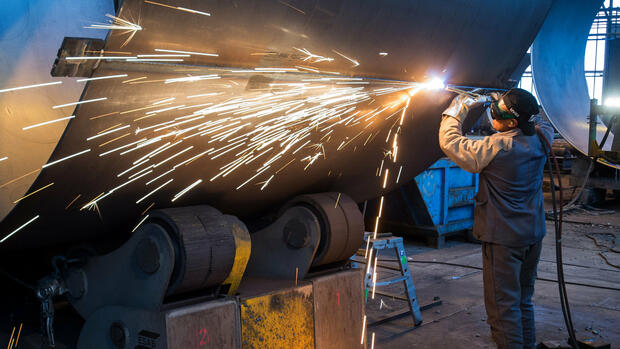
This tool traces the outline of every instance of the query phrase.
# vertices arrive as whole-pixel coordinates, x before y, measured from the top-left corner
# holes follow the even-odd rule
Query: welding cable
[[[590,159],[588,169],[585,176],[582,184],[580,187],[579,193],[568,203],[564,206],[565,210],[572,209],[574,204],[581,196],[582,195],[589,178],[591,172],[592,172],[594,161]]]
[[[561,241],[561,224],[563,213],[563,209],[562,196],[563,190],[559,173],[559,169],[555,175],[554,173],[552,164],[552,160],[556,160],[549,142],[539,129],[536,129],[539,138],[545,149],[549,149],[549,154],[547,163],[549,168],[550,176],[550,186],[552,199],[554,228],[555,228],[556,246],[556,266],[560,301],[563,315],[569,335],[571,347],[575,343],[573,333],[572,320],[570,316],[570,310],[567,306],[566,290],[563,286],[565,283],[563,271]],[[557,174],[560,196],[560,214],[558,220],[557,207],[554,178]]]
[[[558,287],[563,315],[569,336],[569,343],[573,348],[577,348],[577,342],[568,300],[564,276],[562,256],[562,224],[564,203],[562,195],[563,191],[558,163],[549,141],[542,133],[540,129],[536,128],[539,138],[543,144],[543,148],[547,149],[549,153],[547,162],[550,173],[550,182],[553,210],[553,217],[555,229],[556,245],[556,266],[558,282]],[[556,199],[555,184],[553,183],[554,175],[557,177],[559,192],[559,216],[557,208],[558,206]],[[555,166],[555,172],[553,168]]]
[[[429,264],[435,264],[452,266],[473,269],[482,271],[484,269],[481,267],[464,264],[455,263],[439,261],[421,260],[408,260],[408,263]],[[593,288],[600,289],[615,291],[620,291],[620,288],[605,286],[596,285],[581,283],[577,282],[565,281],[566,284],[571,285]],[[559,281],[557,280],[537,276],[536,280],[556,283]],[[377,262],[392,262],[397,263],[401,260],[393,259],[389,259],[379,258]],[[364,264],[364,261],[356,260],[355,262]],[[569,264],[567,265],[580,266],[573,264]],[[378,266],[382,266],[378,264]]]
[[[563,206],[563,210],[566,211],[574,209],[576,207],[575,203],[581,196],[582,195],[589,178],[591,172],[593,167],[593,162],[594,161],[590,160],[588,169],[586,172],[586,174],[577,194],[571,199],[571,201]],[[554,212],[551,210],[544,212],[547,214],[551,214]]]

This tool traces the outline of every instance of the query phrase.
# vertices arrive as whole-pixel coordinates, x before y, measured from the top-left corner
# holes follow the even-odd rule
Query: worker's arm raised
[[[472,140],[462,135],[462,121],[466,116],[470,106],[477,101],[470,98],[461,96],[457,96],[453,101],[449,108],[444,111],[439,133],[439,143],[441,148],[446,155],[460,167],[469,172],[479,173],[490,163],[500,150],[509,150],[512,145],[512,139],[509,137],[501,137],[501,135],[497,135],[485,137],[481,140]]]

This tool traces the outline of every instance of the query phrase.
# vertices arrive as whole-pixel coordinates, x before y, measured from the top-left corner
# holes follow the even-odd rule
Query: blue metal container
[[[478,174],[473,174],[465,171],[447,158],[442,158],[425,170],[414,179],[426,207],[432,223],[441,234],[445,233],[473,228],[474,197],[478,189]]]
[[[441,158],[411,181],[390,194],[386,198],[386,216],[384,222],[386,229],[394,233],[404,233],[425,236],[429,244],[439,248],[446,242],[444,236],[473,229],[475,198],[478,189],[478,175],[464,171],[448,158]]]

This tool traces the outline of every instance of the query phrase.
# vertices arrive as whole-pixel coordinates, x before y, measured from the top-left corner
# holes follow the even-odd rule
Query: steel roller
[[[313,211],[319,219],[321,236],[319,245],[312,266],[315,267],[345,260],[355,252],[362,245],[364,236],[364,223],[362,215],[356,203],[349,196],[339,193],[332,192],[318,194],[302,195],[297,197],[290,201],[284,206],[283,210],[295,206],[299,206],[306,207]]]
[[[235,217],[225,215],[210,206],[197,206],[156,210],[151,213],[147,224],[159,224],[168,232],[176,245],[174,269],[168,288],[167,295],[176,294],[220,285],[229,275],[234,263],[236,250],[234,235],[232,231],[236,225],[247,231],[244,224]]]

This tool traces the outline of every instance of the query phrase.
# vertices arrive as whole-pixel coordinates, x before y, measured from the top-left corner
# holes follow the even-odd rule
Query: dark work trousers
[[[542,241],[536,244],[525,247],[516,248],[490,243],[482,242],[484,296],[487,317],[487,322],[491,328],[492,336],[499,349],[535,348],[535,325],[532,298],[536,276],[536,271],[542,247]]]

